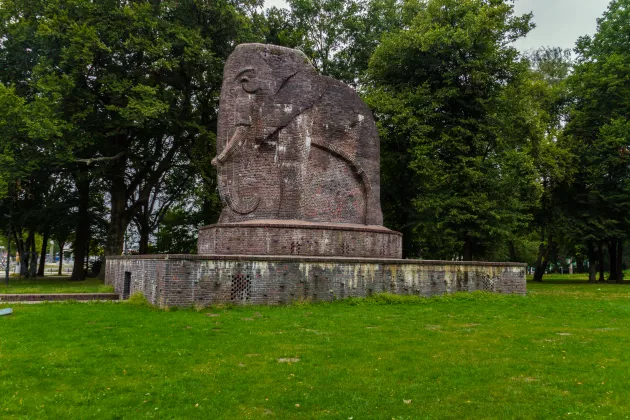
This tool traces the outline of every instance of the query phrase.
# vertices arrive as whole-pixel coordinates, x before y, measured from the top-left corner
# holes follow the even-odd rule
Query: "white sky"
[[[523,51],[544,46],[558,46],[564,48],[573,48],[578,38],[583,35],[592,35],[596,32],[597,26],[596,19],[600,17],[606,10],[610,0],[517,0],[515,4],[515,14],[522,14],[530,12],[534,14],[533,20],[536,25],[535,29],[530,32],[527,37],[516,42],[516,47]]]
[[[564,48],[573,48],[578,37],[586,34],[591,35],[596,32],[596,19],[601,16],[606,9],[610,0],[515,0],[515,14],[521,14],[533,12],[534,16],[533,20],[536,24],[536,28],[528,34],[526,38],[518,41],[515,45],[522,51],[533,49],[543,46],[558,46]],[[285,0],[265,0],[265,6],[285,7]]]

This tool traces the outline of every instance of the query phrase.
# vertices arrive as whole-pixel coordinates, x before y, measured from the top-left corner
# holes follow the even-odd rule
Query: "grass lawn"
[[[561,274],[550,273],[543,276],[543,283],[566,284],[578,284],[587,283],[589,274],[587,273]],[[630,270],[624,270],[624,279],[630,279]],[[528,282],[533,279],[533,275],[527,275]],[[608,278],[608,272],[605,273],[605,278]],[[599,273],[597,273],[597,278],[599,278]]]
[[[528,297],[475,294],[425,300],[381,297],[369,300],[275,307],[215,308],[198,312],[193,310],[162,311],[128,303],[93,303],[12,305],[15,314],[0,318],[0,418],[149,418],[178,419],[295,418],[376,419],[495,418],[627,418],[630,413],[630,286],[621,285],[530,283]]]
[[[98,293],[113,292],[113,287],[108,285],[104,285],[102,280],[94,278],[76,282],[69,280],[70,276],[47,276],[43,278],[39,277],[33,280],[11,276],[9,279],[9,287],[6,286],[4,276],[0,276],[0,294],[20,294],[43,293]]]

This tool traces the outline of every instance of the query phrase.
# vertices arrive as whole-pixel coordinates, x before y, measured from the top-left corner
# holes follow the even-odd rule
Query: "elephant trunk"
[[[223,202],[231,209],[235,212],[243,215],[251,213],[257,208],[260,201],[258,196],[248,199],[249,203],[243,203],[241,199],[236,199],[231,187],[228,182],[226,174],[220,175],[218,184],[219,194]],[[218,167],[223,165],[237,150],[241,149],[247,140],[248,134],[249,126],[245,125],[238,125],[234,134],[226,145],[223,151],[216,157],[212,161],[212,165],[217,167],[218,171],[222,170]]]

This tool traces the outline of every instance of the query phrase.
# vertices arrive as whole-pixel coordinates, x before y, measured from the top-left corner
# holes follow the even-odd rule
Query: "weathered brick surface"
[[[380,171],[379,138],[372,114],[355,91],[341,82],[319,74],[301,51],[272,45],[254,44],[240,44],[226,61],[221,93],[217,137],[217,156],[212,162],[217,166],[219,191],[225,206],[220,218],[221,224],[256,219],[291,219],[308,221],[383,225],[380,202]]]
[[[374,293],[386,292],[408,295],[430,296],[453,292],[482,290],[500,293],[524,294],[526,290],[525,265],[514,263],[472,263],[416,260],[341,258],[249,256],[155,255],[131,257],[111,257],[107,259],[106,282],[113,285],[118,293],[123,293],[125,273],[130,273],[131,283],[131,292],[140,291],[154,304],[161,306],[172,306],[207,305],[221,303],[250,304],[279,304],[301,299],[317,301],[330,301],[336,298],[361,297]]]
[[[255,223],[216,224],[202,228],[199,233],[198,244],[198,254],[225,255],[290,255],[401,258],[402,254],[402,235],[380,226],[294,222],[262,221]]]
[[[200,232],[198,250],[199,254],[294,255],[372,257],[377,258],[400,258],[402,254],[402,237],[382,227],[383,218],[380,203],[380,157],[378,133],[371,112],[354,90],[339,81],[320,75],[301,51],[273,45],[243,44],[237,47],[227,60],[224,71],[218,119],[217,142],[217,156],[212,162],[217,168],[219,192],[224,205],[218,224],[206,227]],[[233,226],[253,221],[260,223],[256,226]],[[287,222],[285,226],[270,226],[273,221]],[[300,223],[312,226],[291,226]]]

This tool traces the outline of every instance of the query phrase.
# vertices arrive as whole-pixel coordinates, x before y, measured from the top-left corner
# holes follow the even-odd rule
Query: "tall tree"
[[[399,30],[402,26],[402,2],[395,0],[288,0],[288,10],[273,7],[266,11],[261,37],[264,42],[302,50],[311,60],[314,66],[323,74],[343,81],[352,86],[358,86],[362,75],[367,70],[369,59],[379,43],[384,33]]]
[[[61,167],[74,175],[80,204],[74,250],[78,256],[87,253],[89,214],[85,206],[90,193],[90,180],[104,180],[108,189],[110,216],[105,252],[109,255],[120,254],[125,231],[135,214],[149,201],[152,190],[176,160],[183,156],[197,159],[187,151],[191,146],[212,151],[223,62],[235,44],[247,35],[248,22],[243,11],[255,2],[176,0],[151,1],[145,0],[120,1],[58,0],[45,1],[9,0],[0,5],[4,37],[0,50],[0,63],[11,71],[6,73],[5,103],[11,103],[14,109],[21,107],[47,118],[29,118],[12,138],[13,154],[23,151],[23,143],[35,151],[47,150],[36,144],[52,137],[63,154],[54,158],[51,167]],[[6,166],[20,161],[10,155]],[[9,115],[21,116],[22,112],[14,112]],[[77,276],[81,276],[77,262]]]
[[[609,281],[621,282],[623,278],[622,264],[623,246],[630,224],[630,126],[630,85],[627,81],[630,76],[630,28],[627,24],[630,18],[630,0],[613,0],[602,18],[598,19],[598,28],[594,37],[584,36],[578,41],[575,50],[578,56],[574,72],[568,80],[573,101],[566,128],[565,142],[577,157],[576,166],[578,170],[575,182],[567,186],[578,194],[579,201],[572,206],[581,210],[575,217],[580,224],[592,250],[598,241],[600,255],[606,245],[610,264]]]
[[[534,264],[535,268],[534,281],[540,281],[550,263],[557,263],[557,253],[561,238],[567,238],[569,231],[565,210],[566,197],[562,193],[562,186],[573,178],[573,157],[568,149],[558,139],[562,134],[563,122],[566,118],[566,111],[569,99],[565,82],[570,73],[572,65],[571,51],[555,47],[543,47],[529,54],[531,69],[530,95],[536,106],[531,110],[529,119],[537,115],[544,134],[538,142],[533,144],[531,151],[541,188],[541,199],[532,207],[533,219],[529,227],[538,235],[538,252]]]
[[[370,61],[369,103],[375,110],[381,131],[382,145],[384,180],[400,180],[404,182],[400,190],[402,196],[395,201],[400,207],[385,212],[397,215],[393,225],[407,234],[412,233],[416,243],[406,243],[404,252],[408,256],[472,259],[483,256],[493,243],[504,241],[527,222],[528,196],[536,195],[535,173],[532,160],[527,151],[532,137],[530,127],[514,129],[514,116],[522,102],[514,99],[527,73],[527,66],[511,43],[531,30],[531,15],[514,16],[511,2],[498,0],[429,0],[419,3],[419,12],[411,18],[407,28],[385,37]]]

